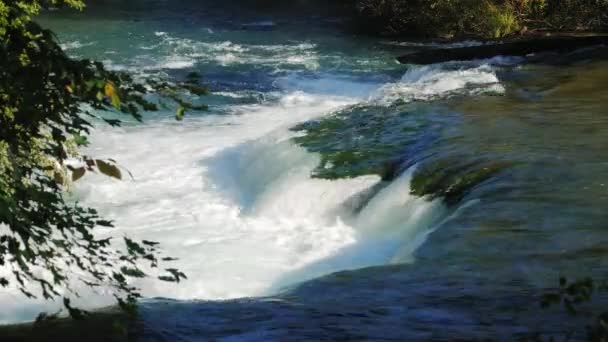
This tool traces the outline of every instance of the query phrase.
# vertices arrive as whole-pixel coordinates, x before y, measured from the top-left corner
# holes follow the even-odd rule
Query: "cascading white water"
[[[395,85],[376,85],[338,80],[332,77],[305,79],[294,77],[276,82],[285,89],[278,102],[231,107],[232,115],[212,115],[188,119],[182,123],[166,120],[150,121],[142,125],[119,128],[97,127],[92,135],[88,154],[116,159],[134,174],[134,180],[117,181],[96,175],[89,175],[75,187],[75,195],[86,205],[97,208],[103,216],[115,220],[116,229],[99,231],[101,235],[124,236],[161,242],[166,254],[180,259],[174,265],[188,275],[188,279],[177,286],[148,279],[139,282],[145,296],[158,296],[182,299],[220,299],[269,294],[293,283],[336,271],[389,263],[410,261],[415,250],[447,213],[440,201],[428,201],[410,195],[411,170],[380,190],[358,210],[352,210],[346,203],[379,183],[380,177],[370,176],[336,180],[312,179],[311,174],[320,157],[293,144],[289,128],[296,123],[329,114],[341,108],[369,100],[391,102],[402,92],[386,91]],[[439,66],[419,70],[419,75],[409,74],[398,84],[408,101],[463,88],[471,84],[495,86],[497,81],[490,67],[466,71],[442,71]],[[0,322],[30,319],[42,309],[39,301],[25,301],[14,290],[0,294],[4,310],[0,315]],[[86,306],[98,306],[112,301],[102,295],[89,295],[79,301]]]
[[[407,102],[419,100],[431,100],[436,98],[449,96],[465,92],[469,94],[488,93],[504,93],[504,88],[500,83],[491,65],[487,63],[482,63],[470,68],[451,70],[444,70],[436,65],[419,67],[408,70],[399,82],[391,83],[383,86],[374,94],[372,98],[375,102],[386,105],[399,101]]]

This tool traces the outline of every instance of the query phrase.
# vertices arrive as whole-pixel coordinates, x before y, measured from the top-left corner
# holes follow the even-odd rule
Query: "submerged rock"
[[[397,106],[385,107],[360,105],[351,107],[327,117],[310,121],[298,125],[291,130],[302,133],[293,140],[311,152],[321,153],[321,160],[313,175],[314,177],[327,179],[346,178],[372,174],[378,174],[384,181],[389,181],[395,178],[403,171],[401,167],[404,151],[418,140],[424,133],[426,125],[425,112],[418,110],[413,106]]]
[[[458,162],[457,158],[446,158],[430,164],[424,165],[416,171],[412,179],[411,188],[411,193],[418,196],[428,196],[432,198],[442,197],[447,205],[454,205],[461,201],[472,189],[501,172],[513,164],[512,162],[504,161],[494,161],[490,162],[478,161],[464,163]]]

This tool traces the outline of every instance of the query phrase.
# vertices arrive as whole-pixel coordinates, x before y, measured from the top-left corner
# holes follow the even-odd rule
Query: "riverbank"
[[[69,342],[73,341],[102,342],[120,342],[129,341],[129,325],[132,321],[126,314],[121,312],[117,309],[107,309],[107,310],[92,312],[83,319],[79,320],[75,320],[67,317],[50,319],[38,322],[9,325],[0,325],[0,341],[5,342],[57,341],[62,341]]]
[[[429,1],[407,0],[361,0],[353,3],[357,13],[358,27],[362,32],[398,38],[436,38],[441,37],[449,39],[494,38],[513,36],[530,31],[555,31],[559,32],[576,31],[606,31],[608,27],[608,2],[585,0],[578,1],[556,0],[461,0],[451,1],[445,0]]]

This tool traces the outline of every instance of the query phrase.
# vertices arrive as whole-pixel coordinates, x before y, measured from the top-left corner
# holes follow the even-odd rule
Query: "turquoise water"
[[[331,14],[312,11],[263,11],[229,4],[185,2],[143,1],[126,4],[111,2],[91,6],[84,14],[47,13],[42,22],[55,30],[69,55],[99,59],[111,68],[176,80],[193,71],[200,72],[212,95],[190,100],[210,105],[209,111],[188,113],[185,122],[174,122],[172,106],[146,115],[144,124],[128,123],[118,129],[97,125],[87,153],[115,159],[134,174],[134,180],[119,182],[92,175],[76,186],[74,195],[116,222],[117,231],[100,231],[100,235],[127,235],[161,242],[167,253],[180,259],[176,264],[190,279],[175,287],[148,280],[139,283],[145,296],[140,321],[132,333],[143,340],[424,340],[471,339],[487,337],[510,340],[517,334],[538,330],[559,333],[567,324],[558,310],[540,310],[537,299],[545,288],[555,286],[560,275],[601,277],[605,272],[605,227],[608,199],[608,119],[604,110],[608,99],[608,63],[584,62],[565,66],[525,65],[513,57],[424,67],[399,65],[393,58],[403,52],[428,47],[349,35]],[[55,305],[26,301],[10,293],[0,297],[6,309],[0,317],[3,322],[29,319]],[[95,308],[112,302],[102,292],[85,296],[79,304]]]

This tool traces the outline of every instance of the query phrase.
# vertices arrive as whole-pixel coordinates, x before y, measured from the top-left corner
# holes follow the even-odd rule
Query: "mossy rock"
[[[306,133],[294,138],[294,142],[304,147],[311,152],[320,153],[321,157],[320,165],[315,169],[313,176],[328,179],[345,178],[373,174],[379,175],[385,180],[391,180],[400,171],[399,167],[406,151],[422,134],[426,126],[424,114],[407,107],[354,106],[328,117],[307,122],[296,126],[292,130]]]
[[[507,168],[514,164],[508,161],[474,161],[462,162],[460,158],[453,157],[439,160],[423,166],[416,171],[411,182],[411,194],[419,196],[428,196],[431,198],[443,198],[447,205],[454,205],[458,203],[474,188],[487,180],[500,173]]]

